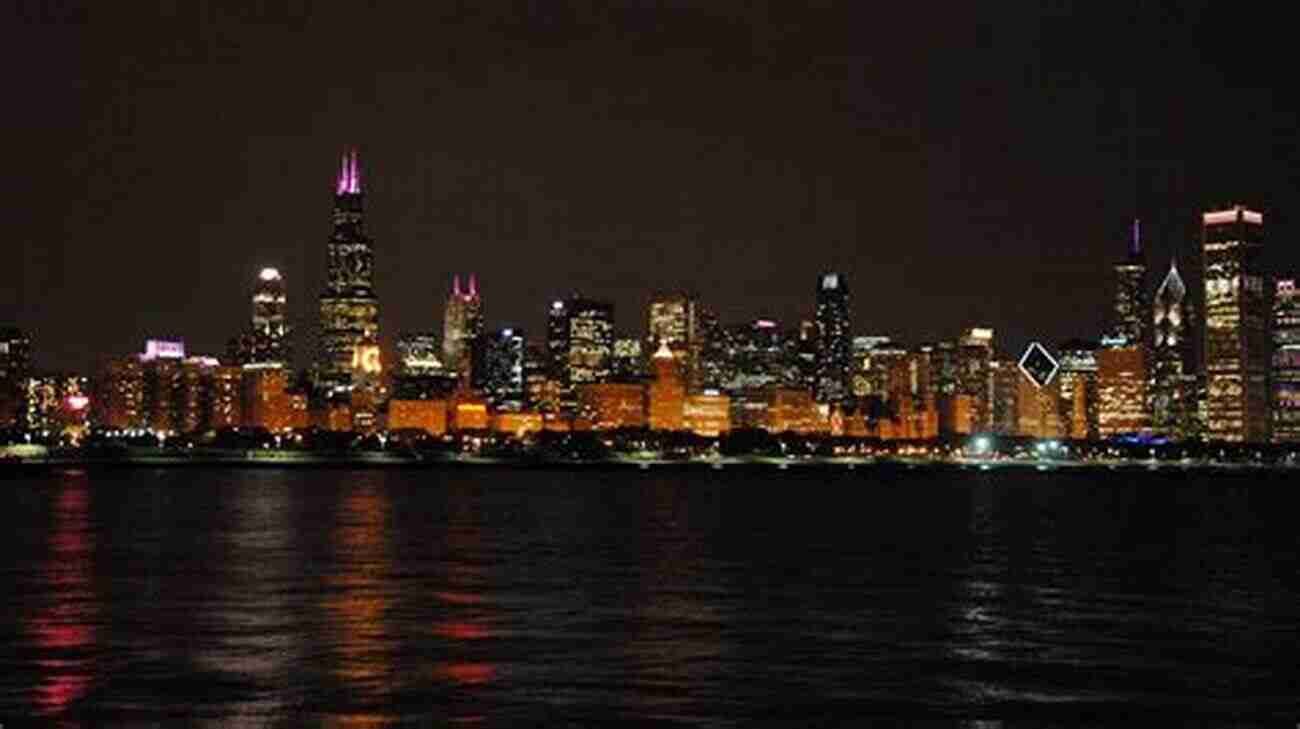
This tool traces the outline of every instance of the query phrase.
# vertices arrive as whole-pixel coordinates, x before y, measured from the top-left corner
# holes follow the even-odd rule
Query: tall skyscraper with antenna
[[[320,298],[320,346],[315,369],[317,388],[330,391],[350,390],[360,376],[377,375],[379,368],[379,303],[373,287],[373,248],[364,226],[364,196],[357,150],[352,148],[344,151],[336,184],[333,215],[333,231],[327,246],[327,267],[325,288]]]
[[[444,365],[458,374],[463,382],[477,386],[481,384],[481,371],[483,367],[482,356],[482,343],[483,333],[481,300],[475,275],[471,273],[468,279],[468,287],[462,291],[460,275],[454,276],[452,291],[448,298],[444,314],[444,330],[443,343]]]
[[[1127,345],[1146,349],[1150,341],[1148,336],[1150,309],[1145,287],[1146,269],[1141,247],[1141,222],[1135,219],[1132,224],[1131,235],[1127,256],[1114,266],[1116,286],[1113,313],[1113,335],[1117,338],[1123,338]]]

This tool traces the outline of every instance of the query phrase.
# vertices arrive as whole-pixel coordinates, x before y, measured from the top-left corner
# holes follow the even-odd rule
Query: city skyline
[[[844,7],[794,15],[771,9],[729,20],[716,10],[682,8],[580,10],[540,4],[518,12],[369,17],[360,35],[353,14],[313,8],[310,40],[293,15],[202,16],[212,8],[178,11],[171,47],[145,42],[146,10],[84,24],[54,15],[24,18],[27,42],[68,60],[39,67],[20,90],[51,103],[22,105],[2,123],[26,142],[9,154],[10,185],[23,180],[10,223],[21,264],[0,272],[0,311],[38,336],[38,365],[83,370],[120,342],[180,334],[198,351],[217,351],[244,316],[228,291],[267,265],[281,270],[290,288],[289,322],[302,337],[313,338],[328,224],[319,213],[339,144],[358,143],[371,170],[368,227],[376,242],[381,328],[389,352],[395,332],[424,329],[453,272],[476,271],[489,295],[485,325],[544,330],[546,301],[575,292],[613,302],[618,312],[639,312],[656,289],[697,290],[725,322],[773,315],[787,322],[812,316],[804,282],[825,270],[843,271],[857,285],[852,330],[926,341],[944,339],[977,322],[994,328],[1010,353],[1032,338],[1055,342],[1104,328],[1111,292],[1095,285],[1115,261],[1133,217],[1142,218],[1150,271],[1195,255],[1201,210],[1242,202],[1269,215],[1271,241],[1295,240],[1295,113],[1281,76],[1262,65],[1265,40],[1226,38],[1215,32],[1234,16],[1200,4],[1130,13],[1067,4],[1028,13],[1009,8],[951,10],[938,22],[904,9],[900,33],[882,33],[867,11]],[[1296,246],[1269,245],[1266,268],[1283,274],[1300,268]],[[297,39],[305,42],[288,66],[265,62]],[[1080,47],[1080,38],[1106,37],[1105,47]]]

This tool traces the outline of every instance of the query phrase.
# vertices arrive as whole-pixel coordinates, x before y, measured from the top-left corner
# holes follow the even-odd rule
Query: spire
[[[1132,225],[1132,239],[1130,245],[1130,256],[1135,258],[1141,255],[1141,234],[1140,219],[1135,218]]]
[[[361,175],[359,163],[359,155],[356,147],[352,147],[350,193],[360,194],[362,190],[361,183]]]
[[[348,190],[348,155],[346,149],[342,155],[339,173],[336,182],[336,195],[342,195]]]
[[[453,296],[458,297],[461,295],[459,274],[455,274],[453,281]]]
[[[471,273],[469,277],[469,297],[474,298],[478,297],[476,278],[475,274]]]
[[[1171,259],[1171,263],[1168,273],[1157,290],[1156,297],[1158,301],[1169,301],[1173,303],[1179,303],[1184,300],[1187,290],[1176,265],[1176,259]]]

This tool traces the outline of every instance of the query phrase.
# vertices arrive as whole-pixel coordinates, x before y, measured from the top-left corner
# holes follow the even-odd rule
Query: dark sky
[[[816,273],[837,268],[850,276],[856,329],[913,343],[955,336],[966,325],[992,325],[1004,352],[1017,352],[1028,340],[1094,336],[1105,322],[1111,271],[1135,211],[1143,217],[1153,268],[1163,269],[1175,250],[1191,264],[1203,206],[1240,200],[1265,210],[1270,263],[1276,271],[1300,270],[1296,84],[1286,23],[1232,3],[1067,3],[848,3],[809,10],[802,3],[620,2],[434,3],[424,10],[369,9],[369,3],[291,0],[285,8],[223,9],[215,2],[96,3],[20,0],[3,49],[10,87],[4,126],[5,245],[18,253],[0,268],[0,314],[32,332],[40,366],[86,368],[101,355],[137,351],[145,337],[181,336],[193,351],[214,352],[247,321],[250,283],[264,264],[285,272],[300,352],[312,346],[338,152],[347,143],[361,147],[384,333],[438,327],[452,272],[478,273],[489,326],[515,324],[539,334],[549,298],[576,290],[615,301],[619,329],[640,334],[646,301],[654,289],[692,288],[728,322],[765,314],[791,324],[811,313]]]

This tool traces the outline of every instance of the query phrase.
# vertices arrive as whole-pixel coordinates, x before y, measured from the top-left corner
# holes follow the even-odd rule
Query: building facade
[[[1276,282],[1273,316],[1274,351],[1272,365],[1272,438],[1275,442],[1300,443],[1300,290],[1294,277]]]
[[[1146,269],[1141,246],[1140,221],[1134,220],[1126,258],[1114,265],[1116,287],[1113,312],[1113,335],[1124,339],[1129,345],[1143,347],[1148,345],[1149,308],[1146,284]]]
[[[1150,394],[1153,429],[1158,433],[1181,436],[1186,434],[1192,400],[1186,390],[1187,359],[1185,355],[1188,346],[1186,306],[1187,290],[1175,262],[1171,262],[1170,268],[1156,292],[1152,305],[1152,334],[1150,376],[1151,387]]]
[[[850,382],[850,363],[852,343],[850,311],[850,294],[847,280],[843,273],[829,272],[819,276],[816,294],[816,313],[817,337],[814,397],[820,403],[839,403],[844,401],[849,394]]]
[[[483,344],[482,304],[475,275],[470,273],[467,289],[462,290],[459,275],[454,276],[452,291],[448,298],[444,312],[443,355],[443,365],[458,375],[462,381],[473,386],[482,387],[486,375]]]
[[[1213,440],[1259,442],[1268,441],[1270,427],[1268,382],[1272,361],[1272,290],[1268,287],[1263,267],[1263,215],[1239,205],[1223,210],[1207,212],[1202,215],[1202,247],[1204,282],[1204,365],[1206,380],[1207,437]]]
[[[363,365],[370,351],[379,352],[379,302],[373,286],[374,253],[372,243],[364,229],[364,198],[357,152],[353,149],[344,153],[335,191],[332,234],[327,246],[326,287],[320,298],[320,346],[315,367],[315,379],[318,389],[335,392],[351,390],[366,375],[376,374]]]

